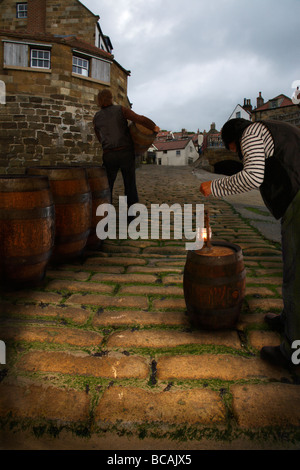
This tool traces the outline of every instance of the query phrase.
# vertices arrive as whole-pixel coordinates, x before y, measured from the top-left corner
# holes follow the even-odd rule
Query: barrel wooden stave
[[[55,240],[53,254],[50,261],[55,264],[74,259],[81,256],[86,245],[91,227],[92,208],[91,193],[85,169],[79,166],[42,166],[40,167],[30,167],[25,171],[29,174],[46,175],[49,179],[50,186],[53,196],[56,215]]]
[[[147,151],[151,146],[155,139],[157,134],[149,129],[137,123],[131,122],[129,126],[130,133],[134,144],[135,154],[140,155]]]
[[[0,234],[1,272],[0,276],[3,284],[18,287],[26,284],[39,283],[44,277],[48,263],[51,257],[54,244],[55,224],[55,209],[48,179],[44,177],[17,175],[1,175],[0,180]]]
[[[96,213],[98,206],[102,204],[111,204],[111,194],[106,170],[103,166],[91,165],[86,167],[87,176],[91,191],[92,199],[92,215],[91,230],[87,241],[86,248],[91,249],[97,249],[101,248],[102,244],[102,240],[99,239],[96,233],[96,228],[98,223],[104,216],[98,217]]]
[[[239,317],[245,295],[245,278],[246,274],[241,247],[224,242],[213,242],[213,247],[225,247],[231,250],[232,254],[223,256],[212,256],[207,256],[198,251],[188,251],[183,278],[184,294],[188,316],[192,325],[198,328],[209,329],[213,330],[231,328],[235,325]]]

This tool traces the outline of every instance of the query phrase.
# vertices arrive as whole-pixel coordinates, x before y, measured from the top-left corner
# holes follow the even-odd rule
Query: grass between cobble
[[[93,318],[103,310],[102,306],[79,305],[89,313],[87,320],[81,325],[68,318],[58,318],[46,315],[30,317],[25,315],[14,316],[9,319],[15,321],[21,320],[23,325],[44,325],[47,320],[54,326],[69,327],[80,330],[98,332],[102,334],[103,338],[100,346],[82,347],[69,344],[60,344],[19,341],[8,341],[9,359],[7,376],[18,377],[38,383],[50,384],[59,388],[66,389],[70,388],[87,393],[90,398],[89,416],[85,423],[59,424],[50,420],[28,419],[18,419],[12,416],[6,420],[2,420],[2,424],[11,430],[30,429],[36,437],[48,436],[58,438],[63,429],[83,438],[88,438],[94,433],[104,436],[107,431],[121,435],[132,436],[137,435],[141,440],[149,437],[157,439],[166,438],[177,441],[198,440],[204,439],[229,442],[242,436],[254,441],[277,441],[281,443],[294,443],[300,441],[300,430],[296,427],[285,431],[275,426],[257,430],[239,429],[233,409],[233,395],[230,389],[232,385],[255,384],[259,385],[270,381],[265,377],[234,380],[208,379],[184,379],[160,380],[156,378],[155,362],[162,356],[177,356],[211,354],[228,354],[248,358],[258,357],[258,351],[248,342],[248,331],[268,331],[268,327],[260,323],[249,325],[239,332],[241,344],[241,349],[218,345],[200,345],[190,344],[171,347],[138,347],[106,349],[108,340],[112,334],[126,330],[145,331],[149,330],[164,331],[185,331],[181,325],[146,325],[134,324],[93,326]],[[209,389],[218,393],[225,407],[226,417],[225,425],[195,426],[186,424],[176,425],[151,422],[140,424],[120,422],[116,424],[95,422],[95,410],[104,392],[114,385],[126,387],[132,386],[147,390],[168,392],[172,390],[199,389]],[[82,352],[91,355],[103,355],[114,352],[146,358],[149,365],[149,374],[146,380],[133,378],[115,379],[88,375],[84,376],[58,373],[21,371],[17,369],[17,361],[33,350],[49,351]],[[255,259],[256,266],[247,266],[248,286],[266,287],[273,293],[272,298],[280,299],[279,285],[261,282],[265,276],[257,276],[256,271],[265,268],[266,259],[274,260],[274,251],[268,255],[264,254],[265,259]],[[246,226],[245,233],[249,227],[247,237],[255,235],[264,245],[277,251],[279,265],[280,245],[267,240],[250,224],[249,219],[242,218],[231,206],[228,223],[237,218]],[[83,264],[74,264],[73,268],[74,272],[84,271],[90,273],[84,283],[103,284],[114,287],[113,291],[104,295],[114,297],[124,284],[107,281],[92,281],[92,277],[99,272]],[[44,291],[56,293],[63,297],[58,304],[29,302],[25,304],[45,306],[51,305],[63,307],[73,293],[85,295],[92,291],[79,291],[72,292],[67,289],[49,290],[45,287]],[[154,294],[147,296],[148,304],[147,312],[154,311],[153,300],[165,298],[183,298],[179,295],[166,295]],[[164,273],[160,272],[155,273],[159,286],[175,285],[182,288],[182,283],[163,284],[164,278],[171,274],[178,274],[178,269]],[[134,253],[108,253],[107,261],[115,255],[119,258],[133,256],[148,260],[143,254],[143,247]],[[263,308],[257,307],[250,312],[248,302],[253,296],[247,294],[242,314],[264,312]],[[182,269],[182,259],[176,260],[165,255],[160,260],[175,263]],[[213,228],[216,221],[212,216],[212,228],[216,235],[224,234],[221,229]],[[126,286],[150,286],[154,283],[126,283]],[[143,266],[139,266],[138,273],[147,273],[148,263]],[[105,311],[123,311],[120,307],[105,307]],[[244,258],[245,264],[253,262],[252,256],[246,254]],[[165,247],[165,242],[160,240],[150,246]],[[118,246],[126,246],[126,240],[113,243]],[[122,293],[122,297],[139,296],[133,293]],[[230,233],[226,238],[234,243],[235,238]],[[11,303],[19,303],[19,297],[12,298]],[[160,309],[159,312],[172,312],[172,309]],[[240,232],[235,228],[236,243]],[[46,286],[53,277],[47,277],[45,281]],[[277,277],[275,271],[267,277]],[[136,308],[126,307],[126,310],[136,311]],[[125,266],[124,273],[129,272],[129,266]],[[174,246],[182,246],[182,243],[174,243]],[[113,265],[122,267],[122,263]]]

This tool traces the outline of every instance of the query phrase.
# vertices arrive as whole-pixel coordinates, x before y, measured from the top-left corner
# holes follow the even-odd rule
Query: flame
[[[201,231],[201,238],[206,242],[208,238],[207,230],[206,228],[202,228]],[[209,232],[210,238],[210,240],[212,236],[212,232],[210,227]]]

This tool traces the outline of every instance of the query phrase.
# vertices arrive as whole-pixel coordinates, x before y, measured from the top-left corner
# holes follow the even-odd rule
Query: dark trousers
[[[127,196],[127,201],[128,207],[138,202],[138,196],[136,184],[135,167],[135,156],[133,150],[129,149],[130,150],[124,150],[112,151],[106,152],[103,156],[103,165],[105,166],[106,170],[112,198],[114,184],[119,170],[121,170],[122,175],[124,184],[124,188],[125,196]]]
[[[281,314],[281,318],[284,324],[284,331],[283,340],[281,344],[281,352],[289,359],[293,351],[291,347],[292,343],[296,340],[300,340],[300,190],[289,206],[281,220],[282,247],[283,263],[283,281],[282,292],[284,308]]]

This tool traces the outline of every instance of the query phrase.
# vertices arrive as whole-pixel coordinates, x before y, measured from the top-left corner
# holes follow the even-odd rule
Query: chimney
[[[27,11],[27,33],[45,33],[46,27],[46,0],[28,0]]]
[[[252,100],[244,98],[244,104],[243,109],[251,113],[252,112],[252,108],[251,101]]]
[[[261,107],[264,103],[264,100],[262,96],[261,97],[261,92],[259,92],[259,96],[257,98],[257,108]]]

